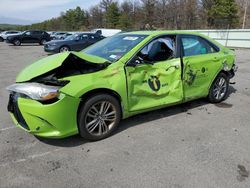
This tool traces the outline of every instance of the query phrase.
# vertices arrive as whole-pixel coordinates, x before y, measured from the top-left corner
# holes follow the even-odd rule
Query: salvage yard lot
[[[39,139],[15,127],[8,114],[6,108],[8,100],[8,92],[4,89],[15,81],[15,77],[21,69],[37,59],[47,56],[42,46],[27,45],[16,47],[0,42],[0,179],[0,187],[66,187],[136,187],[199,188],[214,187],[237,188],[250,187],[250,149],[250,50],[244,49],[236,50],[239,69],[232,81],[237,83],[230,86],[230,97],[222,103],[216,105],[207,103],[204,99],[135,116],[121,122],[119,128],[114,135],[104,140],[96,142],[86,142],[77,135],[66,139],[54,140]]]

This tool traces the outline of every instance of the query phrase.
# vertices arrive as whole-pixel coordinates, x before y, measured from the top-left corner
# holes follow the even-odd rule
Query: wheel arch
[[[65,44],[61,45],[59,48],[59,52],[62,47],[67,47],[70,51],[71,49],[71,47],[69,45]]]
[[[230,71],[227,71],[223,69],[221,69],[221,71],[220,69],[210,83],[208,88],[207,95],[209,94],[209,91],[212,85],[218,76],[219,74],[224,73],[227,77],[228,75],[229,80],[231,75]]]
[[[113,96],[115,98],[116,98],[120,105],[121,115],[122,116],[121,119],[123,116],[123,110],[122,99],[120,95],[115,91],[110,89],[104,88],[96,88],[98,89],[94,89],[89,91],[80,96],[81,101],[78,107],[77,114],[77,126],[79,123],[79,119],[80,109],[82,105],[84,105],[85,102],[90,98],[96,95],[101,94],[107,94]]]

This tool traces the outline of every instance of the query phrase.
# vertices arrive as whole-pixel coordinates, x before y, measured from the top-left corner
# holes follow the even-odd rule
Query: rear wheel
[[[208,96],[208,100],[213,103],[218,103],[226,99],[228,95],[229,85],[229,80],[228,76],[224,73],[220,73],[216,78],[210,88],[209,94]]]
[[[44,44],[48,41],[45,39],[41,39],[40,43],[38,44],[42,45],[46,45]]]
[[[91,98],[82,106],[81,107],[79,115],[79,120],[78,122],[79,132],[82,137],[89,140],[95,141],[103,139],[109,136],[115,129],[119,123],[121,118],[121,112],[120,105],[117,99],[114,97],[110,95],[106,94],[99,94]]]
[[[3,42],[4,40],[1,36],[0,38],[0,42]]]
[[[13,42],[14,45],[16,46],[20,46],[21,45],[21,41],[17,39],[16,38]]]
[[[62,46],[59,50],[61,52],[65,52],[70,51],[70,48],[66,46]]]

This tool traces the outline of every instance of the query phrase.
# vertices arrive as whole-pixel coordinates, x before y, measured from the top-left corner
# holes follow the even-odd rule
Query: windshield
[[[137,35],[129,34],[125,35],[121,34],[123,35],[116,35],[112,37],[107,38],[91,46],[85,50],[83,50],[84,53],[92,55],[101,57],[110,61],[113,62],[117,61],[138,44],[144,39],[148,36],[146,35]]]

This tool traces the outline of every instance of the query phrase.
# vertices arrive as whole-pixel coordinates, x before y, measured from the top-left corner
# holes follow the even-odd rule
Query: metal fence
[[[229,47],[249,48],[250,48],[250,29],[230,29],[228,30],[192,30],[203,34],[208,36],[214,39],[223,45]]]

